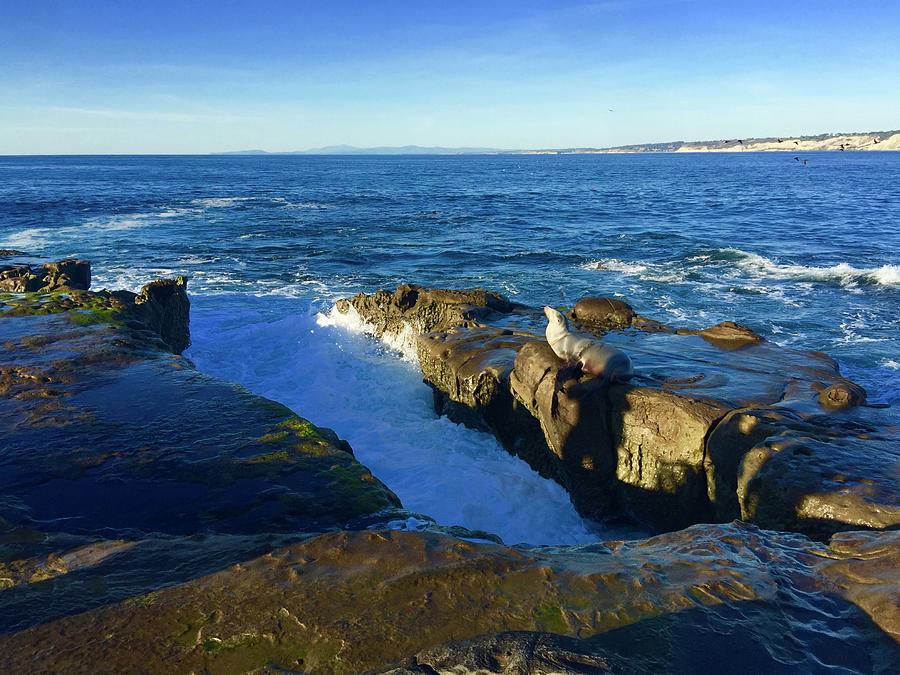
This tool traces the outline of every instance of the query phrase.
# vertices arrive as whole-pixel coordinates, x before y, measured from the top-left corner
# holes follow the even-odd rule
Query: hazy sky
[[[669,0],[496,1],[188,0],[0,0],[0,153],[203,152],[243,149],[291,150],[331,144],[485,146],[505,148],[604,146],[627,143],[900,128],[900,2]]]

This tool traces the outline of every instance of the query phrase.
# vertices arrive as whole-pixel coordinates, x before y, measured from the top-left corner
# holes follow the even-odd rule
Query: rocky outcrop
[[[897,578],[889,576],[900,560],[898,533],[853,534],[828,547],[795,535],[775,534],[744,525],[699,526],[639,542],[614,542],[570,549],[531,550],[468,542],[437,534],[388,531],[335,532],[283,547],[201,578],[34,627],[0,639],[0,664],[6,672],[81,672],[99,662],[112,673],[164,667],[173,672],[247,672],[262,669],[316,673],[355,673],[399,663],[392,672],[466,672],[474,666],[489,672],[611,672],[710,671],[744,662],[760,672],[815,671],[825,662],[866,672],[895,668],[900,657],[892,635],[897,628]]]
[[[34,266],[30,265],[8,265],[0,266],[0,292],[16,293],[33,292],[47,293],[56,291],[77,290],[87,290],[90,285],[90,265],[87,261],[71,259]],[[5,257],[21,253],[16,251],[4,251]]]
[[[496,301],[475,317],[458,314],[455,303],[440,308],[446,292],[417,289],[416,294],[381,292],[339,303],[338,311],[357,312],[377,336],[417,334],[416,347],[423,375],[434,391],[436,411],[455,420],[494,433],[510,451],[526,460],[534,469],[564,485],[581,514],[600,519],[630,515],[655,528],[672,529],[698,522],[742,518],[768,527],[806,532],[818,537],[858,527],[891,528],[900,526],[900,475],[895,432],[878,432],[877,412],[861,407],[866,391],[841,375],[835,362],[824,354],[788,349],[767,342],[748,328],[728,321],[700,331],[669,327],[641,316],[621,300],[590,297],[578,302],[569,315],[579,326],[631,355],[639,374],[631,384],[610,386],[591,378],[558,382],[561,363],[541,336],[544,322],[538,312]],[[856,421],[827,415],[838,410]],[[429,298],[419,309],[418,297]]]
[[[513,547],[472,541],[489,536],[454,528],[410,532],[385,529],[408,519],[392,492],[355,459],[347,443],[280,405],[198,372],[178,351],[187,312],[184,281],[174,280],[146,286],[142,293],[72,291],[0,297],[0,672],[200,672],[417,673],[456,672],[539,673],[716,671],[739,664],[758,672],[805,672],[828,668],[862,672],[898,670],[900,532],[851,532],[835,535],[830,545],[745,524],[702,525],[640,541],[615,541],[575,547]],[[769,408],[729,410],[714,428],[699,472],[673,470],[698,462],[692,440],[720,405],[694,395],[682,380],[602,391],[593,380],[564,382],[556,417],[546,411],[556,368],[529,330],[529,312],[473,295],[444,311],[438,294],[428,294],[431,318],[458,316],[470,324],[429,334],[419,345],[439,402],[506,437],[508,445],[562,480],[601,485],[592,498],[618,503],[622,485],[646,494],[704,484],[728,494],[731,512],[762,508],[772,492],[787,502],[784,465],[807,459],[820,469],[819,449],[796,453],[769,440],[778,434],[826,442],[816,418],[781,408],[783,420]],[[861,420],[845,420],[843,436],[862,442],[885,441]],[[861,448],[846,451],[844,475],[828,479],[855,488]],[[623,448],[636,477],[600,481],[602,465],[618,472]],[[578,454],[606,433],[609,444]],[[746,476],[749,456],[762,468]],[[857,492],[860,499],[883,499],[875,492]],[[668,423],[653,412],[668,407]]]
[[[164,342],[176,353],[182,353],[190,344],[189,322],[190,304],[186,291],[187,283],[186,277],[180,276],[173,279],[158,280],[145,285],[134,299],[134,304],[146,326],[152,330],[159,333]]]
[[[401,506],[395,495],[354,458],[350,447],[331,430],[321,429],[281,405],[197,372],[189,360],[175,354],[186,345],[188,304],[183,279],[149,283],[140,293],[73,291],[60,294],[26,293],[2,298],[0,314],[0,516],[0,604],[13,603],[0,612],[0,632],[119,599],[134,591],[177,582],[271,548],[272,543],[341,528],[355,520]],[[124,560],[131,554],[132,576],[87,593],[73,591],[49,602],[35,600],[35,585],[82,572],[111,558]]]

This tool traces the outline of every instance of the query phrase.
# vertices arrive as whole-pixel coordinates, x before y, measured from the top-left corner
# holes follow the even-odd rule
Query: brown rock
[[[46,292],[69,290],[88,290],[91,281],[90,270],[90,263],[82,260],[67,259],[58,262],[46,263],[39,266],[19,265],[0,267],[0,291],[17,293],[28,292]]]
[[[867,397],[865,389],[858,385],[848,380],[844,380],[833,384],[821,390],[817,398],[818,402],[825,408],[831,410],[839,410],[866,404]]]
[[[900,527],[900,456],[892,439],[866,438],[825,434],[815,438],[800,431],[784,430],[755,446],[744,455],[739,468],[736,492],[740,506],[741,518],[767,528],[805,532],[814,537],[825,538],[836,532],[863,528],[888,529]]]
[[[187,279],[181,275],[173,279],[158,280],[145,285],[134,299],[134,303],[147,327],[160,334],[164,342],[176,353],[182,353],[190,344],[189,320],[190,310],[190,301],[187,294]]]
[[[571,313],[571,319],[581,322],[597,324],[611,329],[630,326],[637,315],[631,306],[621,300],[615,298],[594,296],[589,296],[580,299],[575,305]]]

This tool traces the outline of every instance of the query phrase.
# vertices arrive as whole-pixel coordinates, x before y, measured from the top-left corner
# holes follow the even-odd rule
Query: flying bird
[[[802,162],[803,165],[807,165],[808,164],[808,160],[804,159],[802,160],[798,157],[794,157],[793,159],[798,162]]]
[[[794,141],[795,145],[799,145],[799,141]]]

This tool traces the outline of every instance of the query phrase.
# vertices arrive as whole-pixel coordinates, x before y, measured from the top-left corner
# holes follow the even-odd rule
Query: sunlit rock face
[[[563,364],[544,341],[541,313],[507,303],[484,291],[443,291],[404,286],[393,293],[383,291],[338,302],[338,311],[357,313],[375,335],[392,343],[414,344],[425,380],[434,388],[436,411],[465,424],[492,431],[509,450],[567,488],[580,513],[599,519],[629,515],[655,528],[672,529],[695,523],[741,518],[767,527],[805,532],[817,538],[855,528],[891,528],[900,525],[900,441],[895,430],[881,429],[878,411],[863,407],[866,391],[840,374],[836,363],[825,354],[784,348],[767,342],[748,328],[728,321],[700,331],[668,326],[642,316],[619,299],[584,298],[568,313],[577,328],[630,354],[638,373],[630,383],[609,385],[589,376],[560,375]]]

